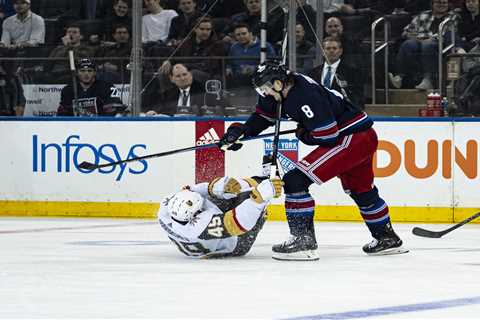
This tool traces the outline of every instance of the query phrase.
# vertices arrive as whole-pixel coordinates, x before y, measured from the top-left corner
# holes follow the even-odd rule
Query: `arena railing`
[[[384,17],[380,17],[372,23],[371,28],[371,80],[372,104],[376,105],[376,56],[379,52],[384,51],[384,62],[385,84],[385,103],[389,105],[389,97],[388,66],[389,58],[388,54],[389,44],[389,21]],[[376,37],[377,27],[382,21],[384,25],[384,38],[383,42],[379,43],[379,46],[377,47]]]
[[[455,47],[455,26],[453,18],[447,18],[439,24],[438,31],[438,74],[439,92],[440,96],[443,96],[444,88],[445,83],[444,82],[443,68],[444,62],[444,55],[450,51],[451,49]],[[447,28],[450,28],[450,39],[451,43],[445,47],[443,35]]]

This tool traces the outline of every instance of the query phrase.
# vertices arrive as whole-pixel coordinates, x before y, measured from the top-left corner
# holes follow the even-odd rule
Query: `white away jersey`
[[[211,230],[215,230],[215,220],[212,219],[214,215],[223,215],[224,213],[215,205],[207,199],[205,199],[204,206],[204,211],[195,219],[191,222],[185,225],[176,222],[171,219],[167,211],[167,207],[168,197],[162,201],[158,216],[158,219],[161,226],[167,233],[169,238],[175,243],[180,251],[189,256],[197,258],[201,258],[206,257],[210,254],[215,253],[231,253],[235,249],[238,239],[237,235],[225,238],[209,239],[200,239],[199,237],[207,228],[210,223]]]
[[[191,186],[191,190],[200,194],[204,197],[204,202],[201,210],[192,221],[182,224],[171,219],[167,209],[168,201],[173,195],[167,197],[161,202],[158,214],[158,219],[161,226],[167,233],[169,238],[175,243],[181,252],[191,257],[202,258],[212,256],[227,255],[233,253],[239,242],[239,236],[246,234],[255,227],[260,220],[264,218],[264,212],[267,202],[257,203],[249,197],[250,189],[258,183],[253,179],[236,180],[228,177],[215,179],[211,184],[203,183]],[[238,183],[238,196],[232,198],[232,194],[220,192],[232,180]],[[218,206],[225,207],[225,205],[212,203],[216,201],[211,196],[220,201],[230,201],[230,205],[222,211]]]

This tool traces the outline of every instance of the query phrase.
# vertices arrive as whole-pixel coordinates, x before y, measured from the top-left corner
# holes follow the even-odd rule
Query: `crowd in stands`
[[[436,66],[439,37],[447,44],[455,40],[454,53],[479,52],[480,34],[479,0],[323,0],[325,26],[322,37],[315,36],[317,0],[297,0],[298,7],[296,14],[297,70],[310,76],[327,87],[340,91],[358,105],[363,106],[368,99],[365,94],[369,77],[376,76],[369,74],[370,25],[377,17],[388,16],[392,24],[391,39],[391,73],[388,78],[394,88],[415,88],[419,90],[428,90],[438,87]],[[218,80],[231,94],[230,104],[255,104],[253,93],[248,95],[250,80],[260,55],[261,0],[143,0],[142,35],[145,85],[142,112],[173,115],[172,103],[178,107],[204,103],[204,99],[197,100],[198,89],[204,91],[207,80]],[[15,87],[17,102],[2,114],[20,114],[25,103],[21,93],[21,83],[66,84],[72,81],[68,56],[72,50],[76,59],[92,58],[96,61],[96,78],[112,83],[130,83],[129,63],[132,46],[131,0],[0,0],[0,21],[1,28],[0,57],[33,57],[44,60],[24,63],[5,60],[0,64],[0,77],[8,78],[9,87]],[[268,0],[267,56],[274,59],[280,56],[288,15],[288,1]],[[438,34],[439,25],[447,17],[454,21],[455,39],[450,39],[450,33]],[[316,45],[320,38],[324,38],[322,42],[324,53],[317,52]],[[191,92],[186,100],[182,99],[185,85]],[[318,65],[316,57],[325,54],[326,60]],[[4,102],[0,109],[7,109]]]

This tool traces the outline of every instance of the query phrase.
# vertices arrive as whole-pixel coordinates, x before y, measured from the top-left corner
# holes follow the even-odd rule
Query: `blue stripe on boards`
[[[105,116],[93,117],[77,117],[59,116],[57,117],[0,117],[0,121],[41,122],[180,122],[191,121],[210,121],[214,120],[227,121],[233,121],[232,118],[216,117],[193,117],[187,116],[183,117],[109,117]],[[247,116],[241,119],[237,119],[237,121],[247,121]]]
[[[354,319],[383,316],[388,315],[422,311],[443,309],[471,305],[480,304],[480,296],[475,297],[465,298],[460,299],[446,300],[427,303],[413,304],[379,308],[337,313],[323,314],[292,318],[288,318],[285,320],[325,320],[330,319],[335,320]],[[457,318],[463,318],[460,314]]]
[[[213,117],[205,116],[199,117],[195,116],[193,117],[187,116],[183,117],[141,117],[137,116],[125,117],[47,117],[38,117],[28,116],[24,117],[0,116],[0,121],[17,122],[37,122],[41,121],[62,122],[68,121],[73,122],[140,122],[153,122],[176,121],[201,121],[216,120],[236,122],[243,122],[247,120],[249,116],[235,117]],[[480,117],[474,118],[463,118],[441,117],[383,117],[368,116],[376,122],[480,122]],[[285,119],[284,122],[288,122]]]
[[[394,117],[381,117],[371,116],[370,118],[376,122],[480,122],[480,118],[462,117],[456,117],[458,118],[450,117]]]

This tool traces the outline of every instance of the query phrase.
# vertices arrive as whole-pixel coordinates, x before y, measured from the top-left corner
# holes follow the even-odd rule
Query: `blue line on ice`
[[[336,320],[351,319],[366,318],[376,316],[381,316],[393,314],[399,314],[403,313],[430,310],[442,309],[476,304],[480,304],[480,296],[474,297],[458,299],[438,301],[434,302],[404,305],[361,310],[352,311],[340,313],[323,314],[299,317],[292,318],[288,318],[288,320],[324,320],[329,319]]]

